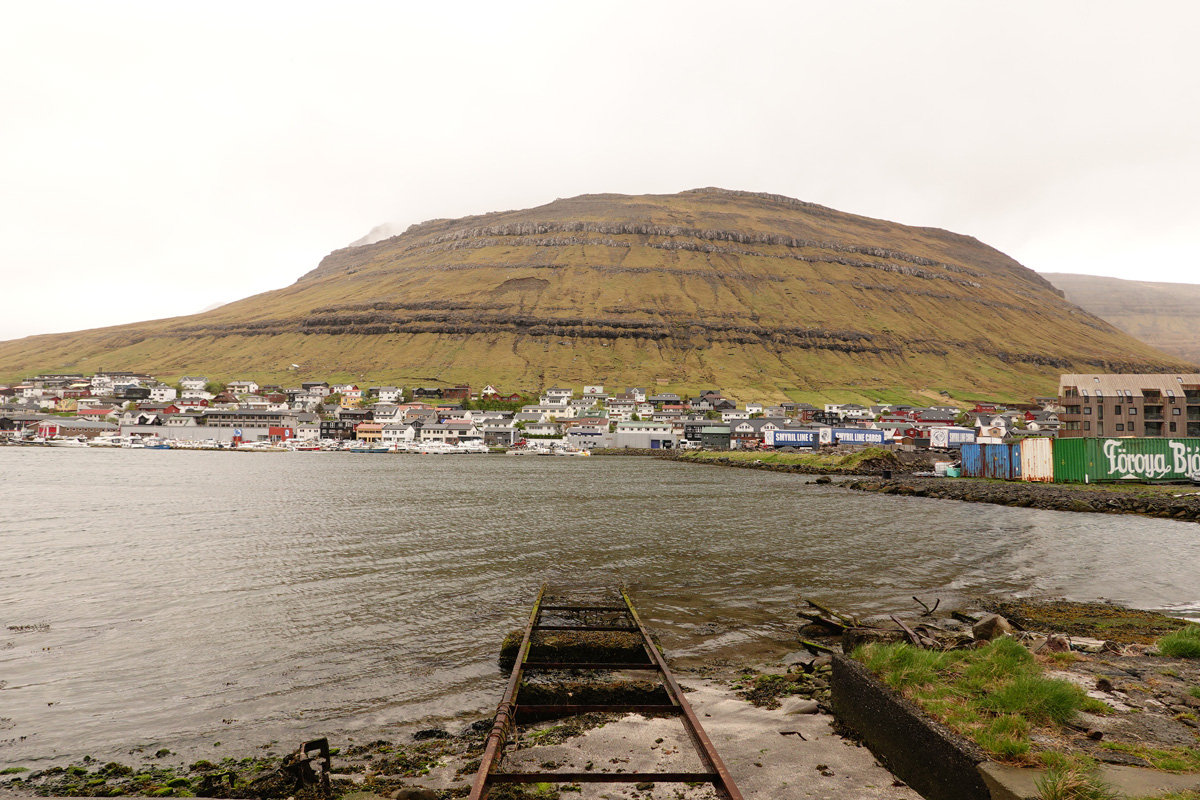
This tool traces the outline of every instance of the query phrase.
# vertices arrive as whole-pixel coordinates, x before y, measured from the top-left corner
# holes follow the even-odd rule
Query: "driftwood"
[[[837,652],[833,648],[803,639],[797,639],[801,645],[815,653],[829,653],[831,654]]]
[[[911,598],[921,605],[925,610],[922,616],[932,616],[939,606],[940,604],[940,598],[937,598],[932,608],[915,596]]]
[[[911,643],[919,647],[930,648],[935,648],[939,646],[936,640],[918,633],[905,624],[905,623],[895,616],[891,615],[891,619],[897,624]]]
[[[803,598],[806,603],[817,610],[819,614],[803,611],[797,612],[798,616],[808,619],[813,622],[829,627],[840,634],[848,627],[864,627],[855,617],[838,613],[810,598]]]

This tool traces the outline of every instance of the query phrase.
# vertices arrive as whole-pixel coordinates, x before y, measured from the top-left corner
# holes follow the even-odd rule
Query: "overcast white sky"
[[[0,0],[0,339],[186,314],[287,284],[382,221],[399,224],[536,205],[585,192],[666,193],[710,185],[785,194],[856,213],[971,234],[1038,271],[1069,271],[1145,280],[1200,283],[1200,3],[1066,2],[632,2],[628,3],[166,2]]]

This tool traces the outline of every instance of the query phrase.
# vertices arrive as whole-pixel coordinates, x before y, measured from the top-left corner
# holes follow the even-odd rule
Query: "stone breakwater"
[[[905,476],[890,480],[868,478],[840,484],[850,489],[896,495],[955,500],[1051,510],[1091,513],[1119,513],[1200,522],[1200,492],[1191,487],[1085,487],[1056,484],[978,481],[969,479],[926,478]]]

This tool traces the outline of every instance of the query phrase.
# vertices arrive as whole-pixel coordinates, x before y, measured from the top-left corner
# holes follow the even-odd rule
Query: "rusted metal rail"
[[[469,796],[470,800],[486,800],[492,787],[499,784],[526,783],[709,783],[723,800],[743,800],[741,795],[633,605],[626,591],[621,591],[622,604],[546,603],[547,587],[543,585],[537,596],[517,654],[510,679],[500,704]],[[548,715],[564,716],[590,712],[661,714],[678,717],[701,763],[702,770],[692,772],[605,772],[501,771],[505,748],[518,725],[519,717],[543,718]],[[590,670],[601,671],[653,671],[669,702],[633,704],[518,704],[518,696],[527,674]],[[639,635],[646,661],[530,661],[529,656],[534,637],[539,632],[585,631],[626,632]],[[579,618],[581,624],[542,624],[542,617],[546,614]]]

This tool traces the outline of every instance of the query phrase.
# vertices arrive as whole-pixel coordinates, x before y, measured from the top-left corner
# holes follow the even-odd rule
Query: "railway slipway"
[[[626,592],[585,598],[541,587],[513,661],[512,670],[469,795],[472,800],[485,800],[501,785],[542,783],[623,786],[643,789],[672,784],[680,791],[705,787],[704,795],[730,800],[744,799]],[[595,759],[580,767],[526,758],[522,748],[539,743],[539,731],[530,728],[535,723],[587,714],[628,715],[639,714],[640,735],[654,735],[654,742],[645,752],[625,758]]]

